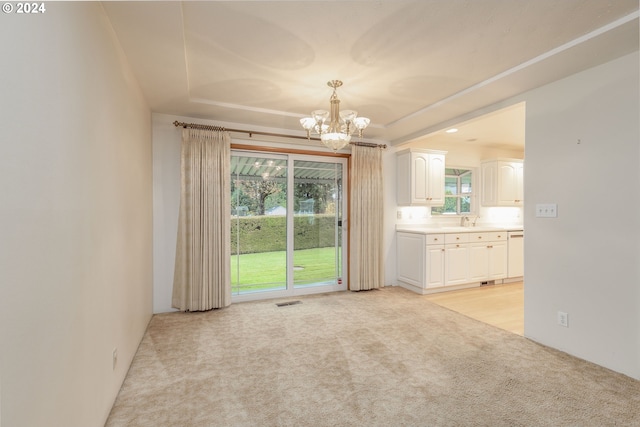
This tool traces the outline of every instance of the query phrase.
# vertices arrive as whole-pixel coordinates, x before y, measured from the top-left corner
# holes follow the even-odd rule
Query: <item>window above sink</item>
[[[474,192],[473,177],[474,172],[472,168],[465,168],[451,167],[445,169],[445,202],[442,207],[431,207],[431,216],[438,216],[472,215],[476,212]]]

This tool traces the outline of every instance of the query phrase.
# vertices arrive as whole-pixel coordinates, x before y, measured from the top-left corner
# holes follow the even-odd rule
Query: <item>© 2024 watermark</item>
[[[6,2],[2,4],[2,11],[6,14],[42,14],[46,12],[46,7],[44,2]]]

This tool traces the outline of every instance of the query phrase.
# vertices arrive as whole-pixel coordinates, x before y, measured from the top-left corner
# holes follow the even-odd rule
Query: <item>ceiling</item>
[[[325,82],[338,78],[345,83],[338,91],[342,109],[353,109],[372,120],[365,132],[365,140],[395,145],[426,138],[479,110],[531,89],[639,49],[638,0],[482,0],[439,0],[391,1],[280,1],[102,2],[106,12],[153,112],[211,120],[230,128],[304,135],[298,120],[316,109],[328,109],[332,90]],[[503,114],[517,114],[515,107],[485,118],[468,121],[460,138],[473,139],[481,132],[483,140],[507,145],[524,143],[524,123],[507,132],[506,125],[496,126]]]

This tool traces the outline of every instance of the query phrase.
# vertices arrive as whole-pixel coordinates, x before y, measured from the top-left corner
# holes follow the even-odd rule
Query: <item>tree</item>
[[[267,179],[258,179],[254,180],[246,180],[238,181],[237,184],[253,203],[249,210],[255,210],[255,215],[264,215],[265,211],[265,202],[268,196],[281,192],[283,184]]]
[[[295,198],[294,210],[299,211],[300,209],[299,202],[311,199],[315,200],[314,207],[314,213],[317,214],[325,213],[328,205],[332,202],[335,188],[334,182],[328,183],[314,182],[316,183],[301,183],[297,184],[294,190]]]

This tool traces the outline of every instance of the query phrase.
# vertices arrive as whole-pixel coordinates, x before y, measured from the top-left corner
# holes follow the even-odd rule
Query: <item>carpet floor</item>
[[[203,313],[170,313],[153,316],[105,426],[585,426],[640,426],[640,381],[633,379],[535,343],[527,339],[450,311],[402,288],[390,287],[375,291],[332,293],[286,299],[235,304],[227,308]],[[300,304],[277,307],[276,302],[301,300]]]

